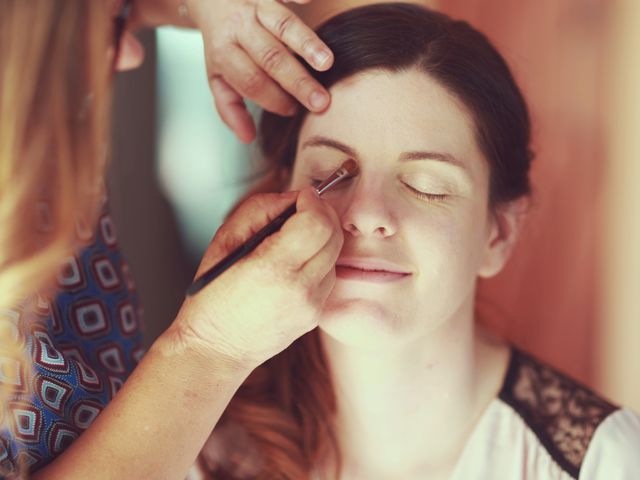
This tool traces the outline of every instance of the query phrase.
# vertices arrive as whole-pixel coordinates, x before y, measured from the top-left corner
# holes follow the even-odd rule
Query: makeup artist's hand
[[[244,103],[246,97],[267,110],[282,115],[292,115],[301,105],[313,112],[323,111],[330,102],[329,94],[307,71],[291,52],[296,53],[315,69],[321,71],[327,70],[333,65],[333,54],[323,41],[296,15],[282,3],[308,4],[311,0],[136,0],[134,11],[129,25],[131,29],[143,26],[173,25],[200,29],[203,35],[207,75],[217,110],[225,124],[245,143],[251,142],[256,136],[255,124]],[[125,43],[124,48],[134,48],[133,44]],[[138,43],[137,48],[143,55]]]
[[[295,200],[298,212],[288,219],[281,230],[267,238],[256,250],[226,271],[196,295],[186,300],[174,324],[183,339],[193,346],[214,353],[218,359],[221,353],[244,368],[252,369],[283,350],[299,337],[317,326],[317,317],[335,282],[335,264],[343,243],[342,229],[336,213],[331,206],[321,200],[310,187],[300,193],[264,194],[251,197],[241,205],[218,231],[203,258],[196,277],[209,268],[279,214]]]
[[[254,123],[244,104],[243,98],[250,99],[269,111],[283,115],[292,115],[300,106],[297,101],[310,110],[316,112],[324,110],[329,104],[329,94],[306,70],[290,51],[299,54],[309,65],[318,70],[327,70],[333,64],[333,56],[329,49],[305,23],[278,0],[187,0],[189,15],[203,35],[208,76],[216,107],[222,119],[241,141],[248,143],[255,138],[256,132]],[[301,5],[311,0],[289,0]]]

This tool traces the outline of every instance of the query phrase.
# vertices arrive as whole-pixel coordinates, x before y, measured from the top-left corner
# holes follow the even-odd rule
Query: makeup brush
[[[188,296],[194,295],[229,268],[238,261],[255,249],[265,238],[279,230],[289,217],[296,213],[296,206],[295,202],[260,230],[194,281],[187,291]],[[316,192],[321,195],[328,190],[342,181],[349,178],[356,176],[359,172],[357,164],[353,159],[348,159],[336,170],[328,177],[316,187]]]

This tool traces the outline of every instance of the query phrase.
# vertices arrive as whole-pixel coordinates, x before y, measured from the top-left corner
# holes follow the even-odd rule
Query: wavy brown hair
[[[530,190],[528,173],[532,156],[530,149],[530,123],[526,104],[505,62],[486,37],[466,23],[413,4],[390,3],[364,6],[343,13],[331,19],[318,29],[318,34],[334,52],[336,62],[328,72],[309,71],[327,88],[342,80],[364,71],[375,69],[396,72],[417,69],[434,79],[464,103],[474,120],[476,139],[490,168],[490,207],[494,208],[528,194]],[[331,425],[336,406],[334,392],[316,329],[299,339],[283,352],[256,369],[243,384],[225,412],[220,425],[236,424],[253,446],[251,453],[233,444],[225,453],[223,460],[209,467],[216,479],[245,478],[298,480],[308,478],[314,466],[329,457],[335,466],[334,479],[340,476],[340,452]],[[300,128],[305,116],[304,111],[291,119],[264,112],[259,129],[261,150],[269,166],[270,175],[257,190],[276,190],[285,188],[294,162]],[[248,452],[259,459],[255,464],[246,467]]]

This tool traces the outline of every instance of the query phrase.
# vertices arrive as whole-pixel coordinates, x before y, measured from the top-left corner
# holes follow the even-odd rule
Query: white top
[[[529,427],[521,415],[511,406],[498,397],[490,405],[481,418],[470,438],[455,468],[451,480],[568,480],[577,478],[581,480],[640,480],[640,415],[627,409],[621,409],[609,414],[597,427],[584,456],[578,477],[564,469],[548,450],[534,430]]]

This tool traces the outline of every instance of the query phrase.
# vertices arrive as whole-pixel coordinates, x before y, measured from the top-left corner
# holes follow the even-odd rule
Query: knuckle
[[[293,91],[301,94],[306,91],[312,89],[313,83],[312,79],[308,75],[304,75],[300,76],[295,79],[292,84]]]
[[[274,28],[277,35],[282,40],[286,34],[292,30],[296,22],[296,18],[294,14],[290,12],[288,12],[279,17],[276,22]]]
[[[222,251],[226,251],[230,250],[236,241],[236,237],[235,233],[231,231],[228,227],[226,228],[223,227],[219,229],[215,236],[211,246],[221,249]]]
[[[268,194],[264,193],[257,193],[250,196],[245,200],[245,204],[254,207],[260,207],[264,205],[268,202]]]
[[[245,75],[241,81],[240,88],[244,96],[250,97],[254,97],[260,94],[266,86],[267,80],[265,75],[263,72],[254,69]]]
[[[248,200],[250,201],[253,208],[257,210],[268,210],[271,205],[276,201],[277,201],[280,194],[268,193],[258,193],[251,195]]]
[[[286,54],[282,48],[274,46],[266,47],[259,55],[260,65],[268,72],[273,72],[278,70],[282,64]]]
[[[218,229],[215,233],[211,242],[211,243],[216,242],[222,242],[224,237],[228,236],[230,228],[229,227],[228,223],[224,222]]]
[[[253,195],[242,202],[241,206],[237,210],[237,217],[243,217],[246,219],[253,218],[267,207],[268,205],[267,201],[261,196],[257,196]]]
[[[242,199],[240,203],[235,209],[229,218],[236,218],[252,210],[254,205],[255,205],[256,201],[255,195],[252,195],[243,199]]]

